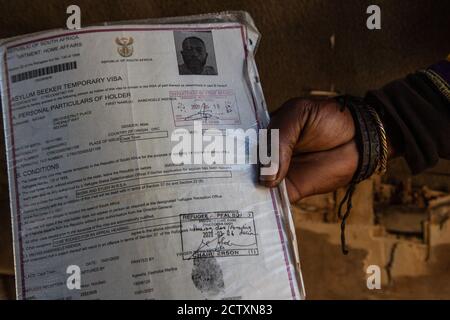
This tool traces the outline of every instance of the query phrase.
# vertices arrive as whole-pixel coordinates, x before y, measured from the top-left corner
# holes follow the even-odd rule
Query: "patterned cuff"
[[[437,63],[432,65],[426,69],[418,71],[425,74],[433,83],[438,90],[446,97],[449,102],[450,100],[450,60],[442,60]],[[450,56],[446,59],[450,59]]]

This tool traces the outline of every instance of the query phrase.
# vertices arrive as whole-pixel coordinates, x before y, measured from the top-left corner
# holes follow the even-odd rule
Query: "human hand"
[[[302,198],[312,195],[330,192],[349,184],[357,168],[359,156],[354,138],[355,134],[355,125],[350,111],[333,99],[312,100],[295,98],[288,101],[273,114],[270,124],[268,129],[279,129],[279,170],[275,176],[260,176],[261,183],[268,187],[275,187],[285,178],[290,201],[295,202]]]

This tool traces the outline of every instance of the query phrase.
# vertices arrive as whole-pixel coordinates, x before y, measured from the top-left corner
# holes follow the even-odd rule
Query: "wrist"
[[[394,158],[401,156],[403,152],[402,143],[401,138],[400,140],[401,135],[398,128],[389,113],[385,112],[385,110],[383,106],[378,100],[373,98],[373,96],[366,96],[364,100],[371,106],[375,109],[381,121],[385,131],[386,136],[387,148],[387,159],[388,161]]]

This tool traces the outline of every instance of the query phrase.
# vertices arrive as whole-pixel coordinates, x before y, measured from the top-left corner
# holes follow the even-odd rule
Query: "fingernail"
[[[268,182],[273,181],[275,181],[277,176],[278,175],[260,175],[259,178],[260,181]]]

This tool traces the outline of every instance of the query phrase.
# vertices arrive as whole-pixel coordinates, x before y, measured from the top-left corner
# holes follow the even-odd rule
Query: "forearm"
[[[432,66],[425,72],[420,71],[410,75],[403,79],[394,81],[378,90],[369,91],[366,97],[367,102],[377,108],[380,112],[388,137],[390,148],[389,157],[404,156],[411,170],[415,174],[435,165],[439,158],[450,159],[450,104],[448,95],[450,78],[450,61],[444,61]],[[439,87],[436,81],[432,81],[429,76],[437,75],[441,81]]]

